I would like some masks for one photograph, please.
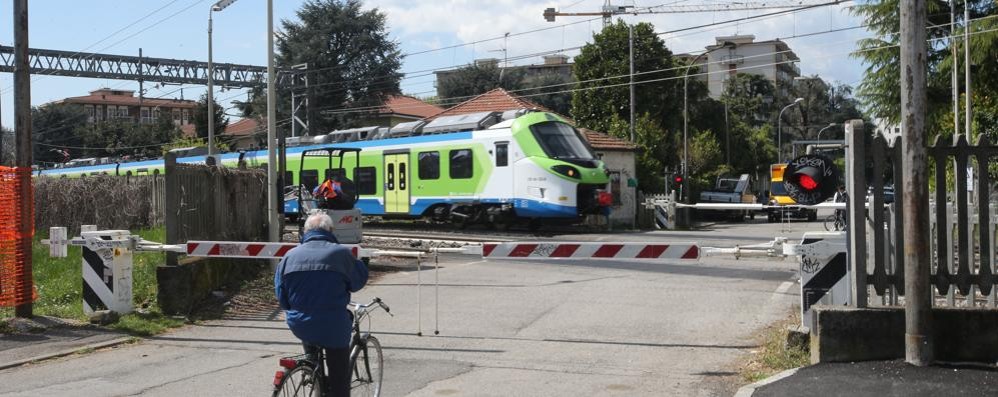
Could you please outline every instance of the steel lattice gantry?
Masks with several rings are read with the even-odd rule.
[[[73,77],[81,77],[184,84],[207,84],[207,62],[158,58],[40,49],[29,49],[29,63],[32,74],[40,74]],[[213,67],[213,81],[219,85],[236,88],[247,88],[266,85],[267,67],[221,63],[215,63]],[[14,47],[0,46],[0,72],[13,72]],[[293,73],[280,70],[277,75],[277,86],[291,86]]]

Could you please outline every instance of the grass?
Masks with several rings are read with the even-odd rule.
[[[740,372],[744,380],[748,383],[753,383],[785,370],[810,365],[810,354],[807,348],[793,347],[787,347],[788,326],[800,324],[800,313],[796,311],[784,319],[766,329],[760,337],[762,343],[759,350],[753,353],[748,363],[742,367]]]
[[[54,258],[49,256],[48,247],[39,242],[48,231],[38,231],[33,246],[33,274],[38,296],[33,306],[33,314],[86,321],[87,317],[82,311],[82,247],[69,246],[69,255],[65,258]],[[156,305],[157,286],[156,275],[156,267],[165,262],[165,254],[157,252],[133,253],[133,301],[137,312],[123,316],[112,328],[135,335],[146,336],[163,332],[167,329],[183,325],[184,321],[163,315]],[[165,242],[165,227],[139,230],[138,235],[147,240]],[[10,317],[14,314],[12,308],[2,308],[0,312],[0,318]]]

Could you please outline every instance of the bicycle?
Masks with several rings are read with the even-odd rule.
[[[833,214],[825,218],[824,223],[824,228],[828,231],[842,231],[846,229],[846,224],[845,217],[838,214]]]
[[[380,341],[368,332],[361,332],[361,322],[370,315],[371,311],[379,307],[392,316],[390,309],[380,298],[375,297],[370,304],[349,303],[353,310],[353,332],[350,346],[351,396],[362,396],[379,397],[383,376],[383,357]],[[327,375],[324,366],[324,349],[318,349],[317,355],[305,354],[281,358],[278,363],[283,369],[275,372],[273,397],[305,396],[314,397],[322,397]]]

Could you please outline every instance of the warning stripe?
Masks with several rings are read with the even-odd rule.
[[[262,259],[267,259],[280,258],[284,256],[292,249],[300,245],[296,243],[269,243],[247,242],[221,241],[189,241],[186,245],[186,255],[201,257],[251,258]],[[351,252],[355,257],[359,257],[360,250],[358,245],[352,245],[344,244],[343,246],[350,248]]]
[[[500,259],[507,258],[527,258],[536,259],[559,258],[614,259],[699,259],[699,250],[698,245],[691,243],[657,244],[631,243],[557,242],[552,243],[518,242],[506,242],[504,243],[485,243],[482,247],[482,257]]]
[[[802,287],[803,303],[802,308],[805,313],[814,305],[818,303],[834,286],[846,276],[847,270],[846,253],[838,253]]]

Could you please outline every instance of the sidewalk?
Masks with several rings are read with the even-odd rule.
[[[788,376],[764,385],[753,384],[742,388],[736,396],[770,397],[769,396],[937,396],[943,395],[976,396],[994,395],[998,389],[998,368],[981,366],[959,366],[955,365],[923,367],[914,367],[899,360],[869,362],[820,364],[801,368]]]
[[[10,325],[14,329],[14,333],[0,333],[0,370],[18,366],[29,362],[67,355],[80,350],[105,347],[130,341],[132,338],[125,334],[90,325],[57,318],[42,316],[37,316],[32,319],[14,319]]]

